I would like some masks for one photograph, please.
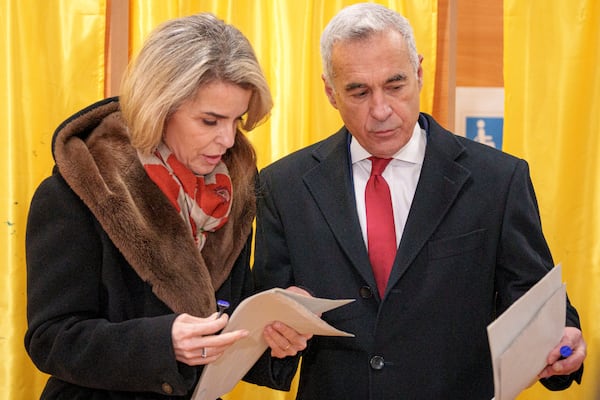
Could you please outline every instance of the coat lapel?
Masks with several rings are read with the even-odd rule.
[[[424,161],[420,177],[402,238],[388,284],[388,288],[393,287],[421,251],[456,199],[458,194],[470,175],[469,171],[455,161],[465,148],[453,136],[446,132],[442,132],[442,128],[430,119],[430,128]]]
[[[424,162],[419,181],[388,285],[389,289],[399,280],[422,249],[454,202],[471,173],[455,160],[463,153],[464,148],[455,138],[432,120],[428,118],[429,125],[428,140]],[[347,129],[342,130],[318,147],[313,154],[320,163],[304,175],[304,181],[337,241],[339,245],[366,282],[373,287],[376,285],[357,216],[347,145]]]
[[[339,245],[366,282],[375,287],[375,281],[372,273],[357,214],[353,186],[349,169],[349,161],[347,147],[347,129],[342,129],[330,139],[325,142],[315,150],[314,157],[321,162],[303,176],[304,182],[324,217],[325,221],[329,226]]]

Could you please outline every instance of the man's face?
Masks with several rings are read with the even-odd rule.
[[[416,72],[410,61],[407,46],[400,34],[394,31],[386,31],[372,36],[366,39],[334,43],[332,51],[332,68],[333,73],[331,85],[325,81],[325,90],[331,104],[338,110],[345,125],[356,140],[372,155],[385,158],[393,155],[408,142],[419,115],[419,97],[422,84],[422,69],[420,64],[423,58],[419,56],[419,67]]]

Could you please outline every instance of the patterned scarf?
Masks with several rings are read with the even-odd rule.
[[[211,173],[203,176],[196,175],[175,157],[165,144],[161,142],[156,151],[148,156],[137,153],[147,173],[172,203],[188,226],[200,251],[204,247],[207,232],[214,232],[227,222],[231,207],[233,191],[232,184],[227,166],[221,161]]]

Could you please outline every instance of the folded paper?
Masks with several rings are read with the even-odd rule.
[[[537,381],[538,374],[545,368],[548,355],[551,351],[561,340],[565,326],[566,312],[566,289],[561,280],[561,268],[559,264],[487,327],[494,374],[495,394],[494,400],[513,400],[522,391]]]
[[[235,386],[266,350],[268,346],[263,337],[263,331],[265,326],[275,321],[279,321],[291,327],[300,333],[309,333],[314,335],[333,336],[345,336],[352,337],[352,334],[336,329],[321,319],[320,314],[352,302],[353,299],[332,300],[305,296],[278,288],[264,291],[245,299],[234,311],[223,333],[242,329],[249,330],[249,335],[245,338],[240,340],[227,349],[220,358],[205,367],[191,400],[214,400],[220,396],[232,390]]]

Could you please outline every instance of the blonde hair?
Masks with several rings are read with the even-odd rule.
[[[202,13],[168,21],[156,28],[147,38],[138,56],[128,67],[121,84],[120,103],[122,113],[129,130],[132,145],[141,152],[146,154],[154,150],[161,140],[167,120],[183,103],[195,97],[198,89],[203,85],[217,81],[234,84],[252,91],[247,116],[241,127],[249,132],[267,118],[273,104],[269,88],[251,45],[244,35],[236,28],[208,13]],[[236,144],[239,136],[243,134],[238,130]]]

